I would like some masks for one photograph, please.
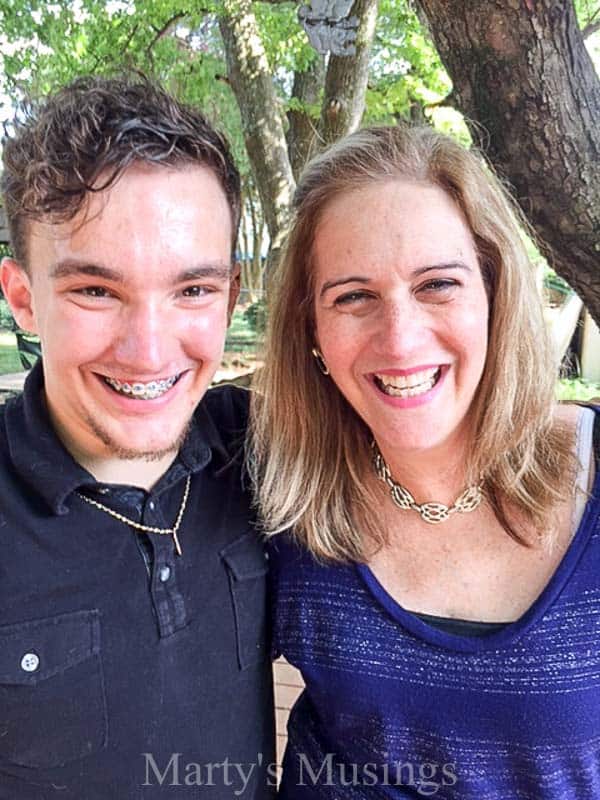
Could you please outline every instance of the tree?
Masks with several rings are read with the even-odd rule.
[[[209,0],[199,9],[192,0],[158,0],[134,3],[129,0],[60,0],[50,5],[30,0],[30,6],[10,15],[0,9],[0,23],[5,36],[4,69],[8,91],[16,98],[23,88],[38,95],[84,72],[108,71],[124,64],[157,75],[183,98],[209,108],[211,117],[228,131],[244,175],[248,217],[266,222],[271,244],[271,256],[275,259],[285,231],[296,177],[313,149],[358,126],[365,108],[370,46],[374,35],[378,0],[356,0],[352,12],[359,20],[355,55],[349,58],[331,56],[326,63],[310,47],[297,19],[297,5],[289,2],[253,3],[248,0]]]
[[[359,19],[356,56],[320,56],[311,48],[298,20],[298,3],[279,0],[160,0],[57,0],[49,5],[38,0],[24,0],[18,8],[0,2],[0,57],[3,61],[5,90],[16,99],[25,87],[41,94],[81,73],[112,70],[126,64],[156,75],[181,97],[200,106],[228,133],[244,179],[245,228],[243,237],[250,275],[262,261],[256,247],[265,224],[276,256],[297,177],[310,153],[364,121],[394,123],[401,119],[434,120],[448,131],[450,105],[466,113],[473,137],[513,187],[545,250],[558,271],[578,290],[596,317],[600,318],[598,163],[598,80],[583,46],[583,35],[590,36],[600,27],[600,0],[575,0],[584,34],[578,31],[571,0],[453,0],[420,0],[418,16],[410,0],[355,0],[350,12]],[[452,78],[452,84],[420,18],[427,21],[432,36]]]
[[[442,59],[454,83],[452,98],[467,119],[473,137],[502,175],[510,182],[519,203],[536,232],[541,246],[550,263],[578,292],[599,324],[600,314],[600,84],[577,23],[573,4],[564,0],[529,0],[500,4],[494,0],[454,0],[419,0]],[[600,14],[596,8],[586,28],[591,33]]]
[[[219,24],[225,47],[229,79],[240,109],[246,147],[257,185],[271,241],[271,258],[276,261],[285,233],[295,183],[288,155],[281,110],[274,87],[265,50],[250,0],[224,0]]]
[[[328,143],[357,128],[360,124],[365,106],[370,48],[374,34],[378,0],[356,0],[350,13],[358,19],[355,53],[349,56],[330,56],[325,74],[324,93],[320,124],[312,138],[309,129],[290,128],[291,135],[286,140],[283,117],[257,20],[250,0],[224,0],[219,18],[219,24],[225,47],[229,78],[240,109],[247,151],[258,187],[271,241],[270,261],[276,263],[287,228],[288,214],[295,185],[292,157],[298,175],[301,159],[309,154],[315,137],[319,136],[321,142]],[[314,97],[318,89],[313,80],[321,74],[309,65],[309,69],[294,79],[295,90],[304,96],[296,98],[304,101],[310,93]],[[296,144],[294,134],[304,137]],[[313,64],[320,61],[315,55]]]

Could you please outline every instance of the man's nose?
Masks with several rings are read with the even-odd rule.
[[[167,349],[170,327],[158,304],[140,304],[139,306],[128,308],[123,314],[115,348],[115,357],[118,363],[128,368],[129,371],[141,377],[159,372],[167,365]]]

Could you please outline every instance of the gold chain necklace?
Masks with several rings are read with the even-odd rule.
[[[177,534],[183,518],[189,495],[191,476],[188,475],[186,481],[183,497],[175,523],[172,528],[160,528],[141,524],[119,513],[97,501],[77,491],[77,493],[81,499],[100,510],[121,522],[139,531],[172,536],[177,554],[181,556],[182,552],[179,540]]]
[[[482,483],[468,487],[456,500],[451,507],[444,504],[435,502],[417,503],[409,490],[397,482],[392,478],[390,470],[381,453],[375,441],[372,441],[373,461],[376,475],[388,486],[393,502],[403,510],[415,510],[425,522],[432,524],[438,524],[448,519],[455,513],[468,513],[475,510],[480,504],[483,498]]]

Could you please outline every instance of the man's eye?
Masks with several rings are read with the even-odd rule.
[[[104,287],[98,286],[90,286],[88,287],[84,287],[77,290],[76,291],[81,294],[88,297],[103,298],[112,296],[110,292]]]
[[[208,294],[212,291],[210,287],[198,285],[194,285],[186,288],[182,291],[182,296],[192,298],[201,297]]]

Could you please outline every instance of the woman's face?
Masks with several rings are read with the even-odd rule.
[[[373,433],[384,456],[393,463],[399,457],[466,441],[468,411],[483,372],[487,351],[488,302],[472,236],[462,215],[449,196],[437,186],[399,181],[376,184],[339,197],[327,208],[317,229],[314,244],[316,340],[335,384]]]

